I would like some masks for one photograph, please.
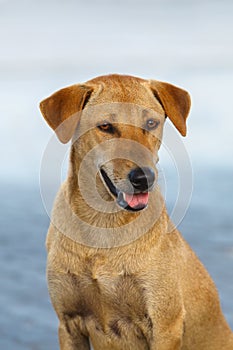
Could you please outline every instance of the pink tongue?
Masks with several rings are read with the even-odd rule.
[[[145,207],[147,205],[149,196],[149,193],[131,194],[129,194],[125,193],[125,200],[131,208],[139,207],[141,206]]]

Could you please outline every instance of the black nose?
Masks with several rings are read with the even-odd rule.
[[[154,171],[151,168],[147,167],[138,168],[140,167],[133,169],[128,175],[128,177],[135,190],[145,191],[149,189],[153,186],[155,179],[155,175]]]

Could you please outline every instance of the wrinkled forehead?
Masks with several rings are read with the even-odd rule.
[[[157,102],[151,89],[148,85],[147,81],[142,79],[128,76],[124,76],[112,75],[111,78],[103,76],[90,81],[90,82],[94,88],[95,93],[93,95],[93,99],[91,99],[90,103],[106,103],[115,102],[130,103],[140,105],[147,107],[156,107],[161,108],[161,105]]]

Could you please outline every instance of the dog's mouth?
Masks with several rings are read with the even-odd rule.
[[[149,192],[129,193],[124,192],[120,190],[116,187],[103,169],[99,169],[103,180],[111,194],[115,197],[119,206],[126,210],[130,211],[134,211],[134,212],[142,210],[146,208],[148,204],[149,196]]]

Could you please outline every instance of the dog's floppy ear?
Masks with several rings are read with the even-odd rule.
[[[56,92],[49,97],[44,100],[40,103],[40,109],[45,119],[49,125],[56,133],[59,139],[62,143],[66,143],[70,140],[74,133],[76,127],[78,123],[80,116],[80,112],[83,108],[85,104],[90,96],[93,90],[91,87],[77,84],[62,89]]]
[[[164,109],[166,114],[181,134],[182,136],[186,136],[186,120],[188,116],[191,105],[191,101],[190,96],[187,91],[168,83],[154,80],[150,80],[149,82],[152,92],[162,105]]]

